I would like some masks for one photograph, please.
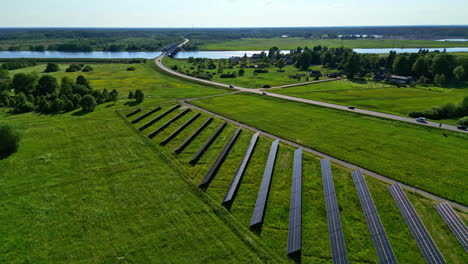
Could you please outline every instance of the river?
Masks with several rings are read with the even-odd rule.
[[[49,51],[40,52],[36,51],[0,51],[0,58],[63,58],[76,59],[80,58],[99,59],[119,59],[140,58],[151,59],[159,56],[162,52],[106,52],[102,51],[84,52],[71,52]],[[200,58],[208,58],[215,59],[228,58],[234,56],[242,56],[246,53],[248,57],[255,53],[259,53],[262,51],[182,51],[177,54],[175,58],[187,58],[191,57]],[[377,48],[373,49],[354,49],[355,52],[360,53],[381,54],[388,53],[393,50],[399,53],[415,53],[419,51],[419,48],[404,48],[400,49],[382,48]],[[468,47],[456,47],[454,48],[446,48],[446,52],[468,52]],[[431,51],[439,50],[443,52],[444,48],[427,48]],[[289,53],[289,50],[283,50],[282,53]]]

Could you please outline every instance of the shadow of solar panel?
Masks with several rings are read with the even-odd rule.
[[[213,119],[214,118],[210,117],[191,135],[177,148],[174,151],[175,154],[179,154],[181,152],[198,136],[213,120]]]
[[[137,123],[145,118],[158,111],[162,108],[160,107],[158,107],[146,113],[132,121],[131,123],[135,124],[136,123]]]
[[[263,223],[264,215],[272,178],[277,152],[279,144],[279,140],[275,140],[272,144],[270,150],[267,162],[265,168],[262,180],[253,212],[250,224],[250,227],[253,228]]]
[[[199,185],[199,187],[205,190],[207,189],[210,183],[213,179],[215,175],[222,163],[225,159],[228,153],[234,144],[238,137],[241,131],[241,128],[238,128],[231,137],[230,139],[218,156],[216,160],[211,167],[207,174],[203,179]]]
[[[126,115],[127,118],[132,116],[138,113],[143,109],[139,108],[130,113]]]
[[[192,123],[201,115],[200,113],[196,113],[193,117],[186,122],[177,129],[170,135],[159,144],[161,145],[165,145],[169,142],[179,134],[188,126]]]
[[[366,220],[377,255],[380,263],[390,264],[397,263],[396,258],[387,237],[376,208],[369,190],[364,178],[360,170],[352,171],[352,176],[358,195],[363,212]]]
[[[142,131],[150,126],[161,119],[167,115],[180,107],[180,105],[176,105],[174,106],[165,112],[158,116],[152,120],[148,122],[141,127],[140,126],[139,131]]]
[[[468,251],[468,228],[452,208],[449,203],[445,202],[440,204],[436,205],[436,209],[452,232],[457,239],[464,248],[467,253]]]
[[[333,263],[348,263],[347,253],[342,228],[339,209],[337,201],[330,163],[329,159],[322,159],[321,162],[321,168],[325,200],[327,215],[328,228],[331,247]]]
[[[293,168],[291,190],[290,211],[289,218],[288,237],[288,241],[287,254],[291,256],[296,255],[300,255],[301,251],[302,218],[302,149],[296,149],[294,153]]]
[[[227,123],[225,122],[223,122],[213,134],[201,147],[197,152],[191,159],[189,162],[189,164],[196,164],[197,162],[208,148],[215,140],[218,136],[223,130],[226,127]]]
[[[180,113],[176,116],[174,117],[170,120],[154,131],[149,135],[148,136],[149,138],[153,138],[162,131],[170,125],[170,124],[179,119],[183,116],[189,112],[190,112],[190,109],[186,109]]]
[[[252,136],[250,143],[238,169],[232,180],[223,200],[222,205],[229,207],[232,203],[234,199],[241,182],[242,178],[242,177],[249,162],[251,156],[255,147],[259,136],[259,132],[258,132]]]
[[[427,263],[433,264],[446,263],[443,257],[435,244],[432,239],[430,235],[411,204],[408,199],[404,192],[401,188],[399,184],[395,184],[388,187],[392,196],[404,219],[409,229],[417,243],[420,250]]]

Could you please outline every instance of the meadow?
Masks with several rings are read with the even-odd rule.
[[[312,47],[320,45],[325,46],[330,48],[343,46],[349,48],[438,48],[461,47],[468,47],[468,42],[444,42],[429,40],[409,40],[387,39],[356,39],[352,40],[332,39],[316,39],[294,38],[277,38],[246,38],[226,41],[222,42],[208,43],[200,45],[198,50],[267,50],[274,46],[284,50],[296,49],[298,47]]]
[[[320,170],[319,158],[304,152],[303,187],[303,236],[302,263],[328,263],[331,257]],[[285,257],[287,243],[287,236],[293,153],[294,149],[287,145],[280,143],[264,223],[261,230],[249,233],[269,250],[276,253],[284,261],[292,261]],[[354,263],[378,262],[374,250],[349,170],[334,165],[333,170],[338,200],[340,206],[346,243],[350,261]],[[187,165],[190,159],[221,123],[217,118],[180,154],[176,155],[171,152],[197,129],[210,116],[203,113],[200,117],[169,143],[163,147],[170,160],[184,168],[194,186],[198,185],[236,128],[232,123],[226,127],[196,165]],[[387,189],[387,185],[376,179],[366,177],[372,194],[380,211],[381,217],[399,261],[403,263],[424,263],[414,240],[408,230],[402,227],[404,222]],[[248,228],[265,164],[272,140],[260,137],[244,176],[240,187],[229,214],[233,215],[242,227]],[[409,192],[410,199],[417,205],[417,210],[423,219],[444,255],[451,262],[459,262],[463,257],[463,250],[438,216],[434,214],[434,202]],[[251,131],[243,130],[206,192],[207,196],[216,204],[220,204],[253,134]],[[156,145],[194,115],[196,111],[191,112],[173,123],[161,133],[151,140]],[[147,135],[184,110],[180,109],[170,114],[142,132],[142,134]],[[136,129],[159,114],[153,114],[134,125]],[[460,213],[463,219],[468,221],[467,214]],[[169,109],[168,105],[158,113]]]
[[[461,102],[464,97],[468,96],[468,85],[462,85],[454,86],[451,88],[446,88],[430,86],[429,87],[417,86],[415,88],[407,87],[398,87],[370,81],[359,81],[342,80],[331,82],[271,90],[271,92],[297,97],[332,103],[343,105],[353,106],[364,109],[405,116],[412,111],[420,111],[443,105],[450,102],[457,104]],[[450,124],[456,124],[457,119],[437,120],[438,121]]]
[[[389,120],[305,104],[274,98],[242,93],[191,101],[193,104],[295,142],[384,175],[441,196],[464,204],[468,204],[468,197],[464,194],[467,187],[466,175],[467,171],[465,155],[468,153],[465,147],[468,143],[468,135],[460,133],[446,131]]]
[[[246,88],[261,88],[268,84],[271,87],[302,82],[312,81],[316,78],[312,77],[309,77],[309,71],[301,71],[292,65],[287,65],[280,71],[275,67],[265,68],[270,72],[256,74],[254,68],[244,68],[245,72],[243,76],[238,75],[236,78],[220,78],[220,74],[217,74],[217,70],[211,70],[205,69],[205,71],[215,74],[211,80],[216,82],[235,85]],[[181,70],[185,72],[194,66],[185,59],[173,59],[166,57],[164,59],[164,64],[169,67],[177,66],[179,71]],[[310,67],[311,70],[320,71],[325,74],[335,72],[334,70],[323,68],[319,65],[315,65]],[[224,73],[237,72],[241,69],[240,66],[236,66],[231,69],[224,69]],[[289,78],[290,75],[295,75],[297,74],[303,74],[300,79]],[[322,80],[327,77],[321,77],[318,79]]]

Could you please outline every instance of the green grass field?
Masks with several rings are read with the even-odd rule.
[[[78,72],[68,73],[64,71],[70,65],[63,63],[59,64],[60,72],[49,73],[60,80],[64,75],[74,79],[79,75],[86,77],[94,88],[101,89],[107,88],[109,90],[118,89],[120,98],[126,98],[130,90],[140,89],[148,96],[155,99],[160,99],[162,98],[166,100],[212,95],[227,92],[221,88],[217,89],[210,88],[192,83],[185,80],[169,77],[163,72],[155,71],[154,62],[151,60],[144,64],[84,64],[93,66],[94,71],[90,72]],[[22,72],[26,73],[33,72],[43,75],[46,64],[41,64],[36,66],[10,71],[10,76]],[[135,67],[136,71],[127,71],[127,67]]]
[[[425,87],[421,86],[414,88],[398,88],[394,86],[371,82],[362,82],[358,83],[347,80],[338,81],[300,86],[282,89],[271,90],[272,92],[297,97],[321,101],[343,105],[349,105],[365,109],[405,116],[412,111],[422,111],[451,102],[457,104],[461,102],[464,97],[468,96],[468,86],[460,86],[456,88]],[[445,120],[441,120],[441,122],[452,124],[456,124],[456,119],[449,119]]]
[[[312,155],[304,153],[303,220],[303,263],[328,263],[331,257],[321,179],[319,159]],[[285,255],[287,244],[287,235],[293,151],[291,147],[281,144],[278,155],[262,231],[250,233],[269,249],[288,261]],[[355,263],[378,262],[374,250],[349,170],[333,165],[333,170],[349,259]],[[202,116],[163,148],[169,153],[169,157],[186,169],[187,173],[195,186],[200,182],[236,128],[229,124],[195,166],[188,165],[188,161],[204,142],[220,124],[221,120],[214,120],[180,155],[175,155],[171,152],[199,127],[209,116],[203,113]],[[379,208],[381,217],[399,261],[403,263],[424,263],[415,242],[407,229],[402,228],[404,222],[388,191],[386,184],[372,178],[367,177],[368,184]],[[271,140],[260,137],[244,176],[238,193],[230,211],[243,227],[248,228],[252,212],[271,143]],[[418,212],[426,223],[430,223],[430,233],[437,238],[436,242],[448,260],[455,263],[461,261],[464,253],[462,248],[441,221],[434,216],[433,202],[408,192],[413,202],[418,205]],[[253,133],[244,130],[237,141],[206,192],[214,203],[220,204],[247,147]],[[156,144],[160,142],[196,113],[192,111],[151,140]],[[143,132],[145,136],[183,110],[182,109],[170,114]],[[159,114],[155,114],[136,124],[136,129]],[[465,214],[461,214],[463,219],[467,219]],[[161,113],[170,107],[165,107]]]
[[[117,103],[109,103],[98,106],[95,112],[83,115],[78,111],[64,114],[48,115],[31,113],[12,115],[0,108],[0,122],[10,124],[20,132],[22,139],[19,151],[0,161],[0,246],[0,262],[13,263],[294,263],[286,257],[291,171],[293,149],[281,143],[262,231],[255,233],[247,230],[271,142],[261,136],[230,212],[219,206],[253,133],[243,131],[205,194],[196,187],[236,128],[230,123],[194,167],[186,163],[221,123],[217,118],[179,156],[171,153],[210,116],[204,114],[164,147],[158,146],[160,142],[195,114],[193,110],[172,124],[151,140],[144,137],[184,110],[176,110],[140,133],[137,129],[172,106],[176,99],[222,94],[227,91],[192,84],[154,70],[153,63],[137,65],[136,72],[126,72],[126,64],[94,64],[95,71],[84,74],[95,88],[118,89],[122,98],[129,90],[142,89],[146,95],[141,114],[160,105],[164,108],[134,125],[129,124],[138,114],[125,120],[122,116],[134,110],[126,105],[129,101],[121,98]],[[393,148],[402,148],[409,136],[422,135],[420,142],[433,139],[436,148],[421,156],[420,152],[413,154],[425,159],[441,149],[452,147],[448,153],[441,153],[441,158],[456,157],[451,165],[456,178],[467,174],[459,163],[466,154],[459,146],[466,143],[466,138],[448,133],[448,139],[436,132],[402,124],[396,129],[391,122],[293,103],[253,96],[237,95],[194,101],[210,108],[237,112],[243,118],[259,119],[259,128],[282,133],[286,131],[300,143],[308,145],[330,138],[324,147],[333,146],[333,151],[348,153],[357,144],[348,137],[338,140],[339,135],[326,126],[344,122],[345,128],[357,130],[351,123],[369,125],[368,133],[384,131],[395,140]],[[303,240],[302,263],[331,263],[331,258],[319,162],[316,156],[304,153],[303,222]],[[354,263],[376,263],[377,259],[349,170],[332,165],[349,259]],[[370,177],[366,178],[399,263],[425,263],[416,244],[404,222],[384,183]],[[448,263],[462,263],[466,253],[433,208],[435,202],[411,193],[407,193]],[[382,145],[374,145],[357,150],[356,157],[367,150],[386,158]],[[423,176],[450,175],[445,170],[427,173],[432,166],[426,166],[420,171]],[[16,72],[43,71],[44,65]],[[427,180],[417,174],[412,180],[427,184]],[[305,124],[299,117],[305,108],[308,114]],[[59,72],[52,74],[58,77],[79,74]],[[302,128],[310,126],[311,120],[318,125],[302,133]],[[468,214],[460,213],[464,221],[468,221]],[[321,115],[325,115],[332,120],[327,123]],[[345,149],[340,143],[346,141],[349,146]],[[288,124],[276,122],[288,118]],[[467,189],[462,181],[458,188]],[[439,188],[442,183],[434,183],[434,188]],[[389,160],[388,167],[397,162]]]
[[[403,40],[381,39],[358,39],[352,40],[330,39],[316,39],[294,38],[245,38],[243,39],[233,40],[222,42],[209,43],[198,46],[200,50],[267,50],[272,47],[275,46],[285,50],[294,49],[298,47],[303,47],[308,46],[309,48],[320,45],[329,47],[329,48],[342,46],[350,48],[429,48],[468,47],[468,42],[445,42],[426,40]]]
[[[465,155],[468,138],[466,134],[445,131],[367,116],[268,97],[242,93],[191,101],[198,106],[304,145],[384,175],[447,198],[463,203],[468,205],[468,198],[463,191],[468,188],[466,179],[467,171]]]
[[[205,70],[214,74],[212,81],[248,88],[261,88],[265,85],[268,85],[272,87],[282,85],[290,84],[307,81],[309,75],[308,71],[300,71],[292,65],[289,65],[283,68],[283,72],[279,72],[277,67],[267,68],[268,73],[254,74],[254,68],[245,68],[245,74],[236,78],[220,78],[220,74],[216,74],[218,70]],[[166,57],[164,59],[164,64],[169,67],[176,65],[184,72],[185,72],[191,68],[194,64],[188,63],[186,59],[173,59]],[[326,74],[334,71],[317,65],[311,67],[311,70],[316,70]],[[224,73],[233,72],[238,72],[241,67],[237,66],[232,69],[225,69]],[[289,78],[289,75],[295,75],[298,74],[302,74],[306,75],[298,79]],[[313,81],[315,77],[309,77],[309,81]],[[326,78],[324,77],[320,77],[321,80]]]

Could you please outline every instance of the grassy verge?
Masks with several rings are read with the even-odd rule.
[[[459,133],[444,131],[383,119],[319,107],[273,98],[256,95],[238,94],[192,101],[196,105],[239,121],[339,158],[441,196],[464,204],[468,204],[467,198],[463,191],[467,188],[466,176],[468,172],[465,163],[466,148],[460,147],[467,144],[467,135]]]
[[[334,81],[336,82],[321,83],[303,86],[272,90],[275,93],[338,104],[354,106],[360,108],[404,116],[408,116],[408,113],[412,111],[422,111],[451,102],[457,104],[461,102],[464,97],[468,96],[468,92],[467,85],[460,85],[452,88],[428,87],[418,86],[414,88],[407,87],[403,88],[398,88],[394,86],[371,82],[364,81],[360,82],[353,82],[349,80]],[[456,119],[449,119],[445,120],[436,120],[442,122],[450,124],[456,124]]]

